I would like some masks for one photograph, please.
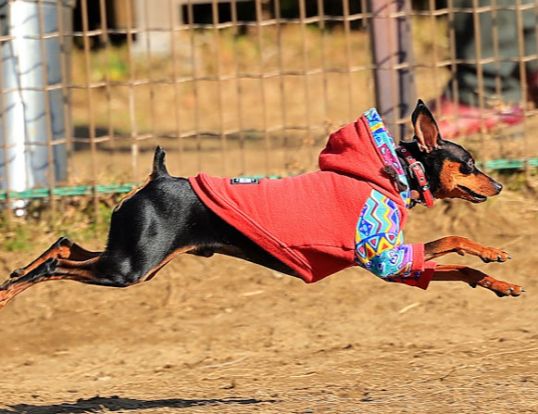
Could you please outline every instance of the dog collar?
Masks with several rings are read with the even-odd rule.
[[[408,150],[402,147],[398,147],[397,150],[404,160],[407,165],[407,168],[411,177],[415,179],[418,185],[422,200],[418,200],[418,202],[423,204],[430,209],[434,204],[434,198],[431,192],[428,180],[426,176],[425,170],[423,164],[419,161],[414,158]]]

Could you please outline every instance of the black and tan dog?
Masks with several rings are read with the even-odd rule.
[[[126,287],[152,278],[159,270],[181,252],[208,257],[216,253],[237,257],[294,276],[301,276],[297,268],[277,258],[255,240],[245,235],[216,214],[201,201],[187,179],[169,176],[164,163],[164,152],[157,147],[151,175],[143,186],[127,196],[113,212],[106,249],[101,252],[91,252],[65,238],[61,238],[30,264],[13,272],[10,279],[0,286],[0,306],[4,305],[16,295],[36,283],[53,280],[72,280],[84,283],[112,287]],[[413,115],[415,135],[413,140],[400,143],[398,155],[407,175],[407,180],[414,203],[419,202],[428,203],[427,196],[432,194],[435,199],[458,198],[475,203],[484,202],[487,197],[497,195],[503,187],[477,168],[471,154],[459,145],[442,139],[432,115],[420,100]],[[472,286],[482,286],[501,296],[519,296],[523,290],[520,286],[497,280],[481,271],[463,265],[435,265],[431,281],[462,281]],[[507,253],[497,248],[487,247],[463,237],[449,236],[424,244],[424,260],[430,260],[448,253],[469,254],[477,256],[486,262],[503,262],[510,258]],[[388,167],[383,170],[385,174],[391,175],[397,186],[406,187]]]

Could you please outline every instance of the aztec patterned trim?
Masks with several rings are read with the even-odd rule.
[[[400,229],[400,212],[396,203],[392,199],[373,189],[363,208],[356,228],[355,245],[355,255],[357,264],[378,276],[389,280],[393,276],[404,277],[419,276],[411,272],[413,253],[412,245],[404,245],[403,233]]]
[[[380,116],[375,108],[372,108],[364,113],[369,125],[370,130],[374,139],[374,143],[385,165],[393,167],[397,172],[399,180],[409,188],[399,193],[406,207],[409,208],[411,203],[409,184],[404,170],[396,154],[396,146],[394,141],[388,130],[386,129]]]

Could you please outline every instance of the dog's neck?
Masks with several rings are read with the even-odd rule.
[[[414,207],[417,204],[422,204],[428,207],[433,207],[434,199],[430,190],[429,181],[423,165],[413,156],[409,150],[399,145],[396,149],[396,153],[406,175],[409,184],[411,203],[410,208]]]

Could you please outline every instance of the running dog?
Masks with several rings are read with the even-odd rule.
[[[354,122],[332,133],[319,158],[319,171],[281,179],[219,178],[202,174],[188,178],[173,177],[166,171],[164,151],[158,147],[155,152],[152,171],[145,184],[125,197],[113,211],[106,249],[100,252],[90,251],[63,237],[27,266],[14,271],[9,279],[0,286],[0,306],[31,286],[43,281],[72,280],[89,284],[113,287],[125,287],[150,279],[179,253],[208,257],[218,253],[246,260],[304,280],[310,284],[350,266],[360,266],[386,281],[399,282],[425,289],[431,281],[460,281],[491,290],[500,296],[518,296],[525,290],[517,285],[497,280],[481,271],[462,265],[440,265],[432,260],[448,253],[475,255],[485,262],[503,262],[511,257],[504,251],[458,236],[449,236],[427,243],[405,244],[402,230],[409,212],[416,204],[432,207],[435,199],[456,198],[478,203],[500,193],[502,185],[478,169],[471,154],[458,144],[443,140],[433,116],[420,99],[411,117],[415,136],[396,145],[375,109],[369,110]]]

